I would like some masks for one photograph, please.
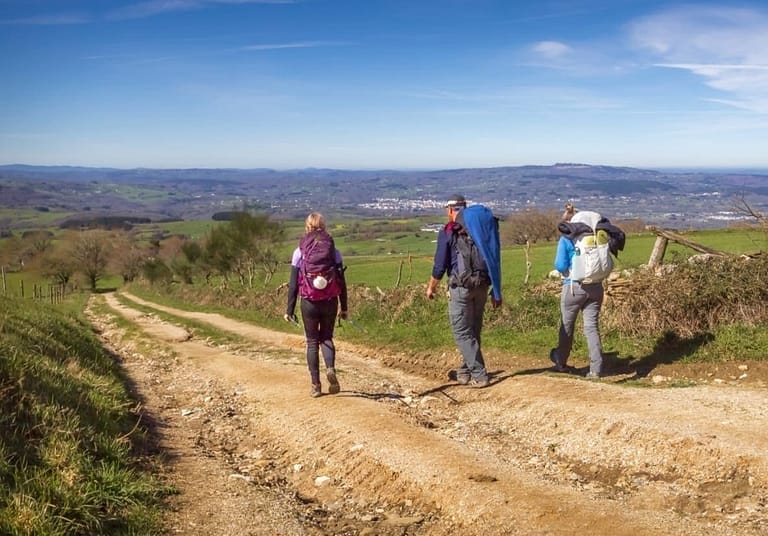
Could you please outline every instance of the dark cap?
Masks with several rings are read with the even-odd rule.
[[[450,196],[444,207],[466,207],[467,204],[464,196],[457,194]]]

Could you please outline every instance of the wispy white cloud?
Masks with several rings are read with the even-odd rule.
[[[70,25],[85,24],[93,21],[91,18],[85,15],[79,14],[59,14],[57,15],[45,15],[11,19],[0,20],[0,25]]]
[[[312,48],[330,46],[343,46],[347,44],[343,42],[327,41],[308,41],[304,42],[281,43],[267,44],[248,45],[240,47],[238,50],[249,51],[262,51],[299,48]]]
[[[223,4],[290,4],[295,3],[299,0],[149,0],[133,4],[114,10],[108,13],[107,18],[111,20],[119,20],[145,18],[168,13],[194,10],[206,8],[212,5]]]
[[[541,41],[532,45],[531,49],[534,54],[544,59],[559,59],[570,54],[573,51],[571,47],[558,41]]]
[[[755,112],[768,114],[768,11],[757,9],[698,6],[688,6],[660,12],[634,21],[629,28],[632,43],[642,50],[648,51],[661,61],[652,62],[656,67],[682,69],[702,78],[709,87],[727,93],[730,97],[710,99],[716,102]]]
[[[294,4],[304,0],[147,0],[111,10],[101,16],[77,14],[51,14],[0,20],[0,25],[62,25],[85,24],[105,20],[123,20],[145,18],[168,13],[196,10],[216,5],[269,4]]]
[[[393,96],[430,101],[439,101],[475,104],[493,106],[503,106],[507,108],[516,108],[528,110],[541,109],[550,110],[555,109],[566,110],[615,110],[623,107],[623,103],[614,99],[603,97],[592,92],[577,87],[531,86],[519,86],[507,91],[503,90],[495,92],[461,93],[443,90],[397,92]]]
[[[590,42],[567,43],[557,40],[545,40],[532,43],[524,47],[516,57],[517,64],[528,67],[551,69],[570,74],[571,76],[584,77],[601,76],[607,74],[615,74],[626,69],[625,60],[617,57],[615,49],[598,40]]]

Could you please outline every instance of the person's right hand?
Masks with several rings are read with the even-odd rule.
[[[297,321],[295,317],[296,316],[292,316],[287,313],[286,312],[283,316],[284,320],[291,323],[296,323]]]
[[[435,293],[439,285],[439,281],[432,276],[427,284],[426,293],[426,297],[431,300],[435,298]]]

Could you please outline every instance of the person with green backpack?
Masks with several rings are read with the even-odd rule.
[[[589,354],[589,370],[585,376],[589,379],[599,379],[604,373],[603,367],[602,346],[599,328],[599,318],[604,296],[603,282],[611,272],[613,265],[612,255],[616,255],[624,248],[625,234],[598,213],[591,211],[578,211],[570,205],[563,216],[563,221],[557,226],[561,233],[553,265],[563,278],[560,303],[561,317],[557,347],[551,349],[549,357],[553,364],[553,369],[558,372],[568,372],[572,370],[567,364],[573,345],[575,324],[580,311],[583,317],[583,327]]]

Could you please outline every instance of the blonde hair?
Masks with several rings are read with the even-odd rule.
[[[308,232],[319,230],[325,230],[326,226],[326,222],[324,216],[319,213],[313,212],[308,215],[305,221],[305,231]]]
[[[565,211],[562,216],[563,221],[571,221],[572,217],[579,211],[574,208],[573,202],[569,201],[565,206]]]

